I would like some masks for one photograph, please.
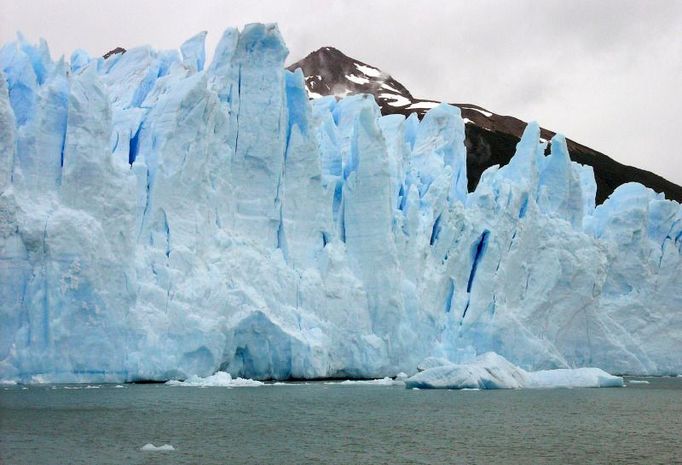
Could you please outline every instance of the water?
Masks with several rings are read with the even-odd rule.
[[[626,388],[483,391],[411,391],[400,387],[331,385],[320,383],[250,388],[193,388],[158,385],[125,385],[124,389],[104,384],[98,389],[68,389],[64,386],[12,387],[0,389],[0,463],[13,465],[78,464],[381,463],[624,463],[682,463],[682,379],[649,379],[650,384],[629,384]],[[144,452],[139,449],[147,443],[174,445],[174,452]]]

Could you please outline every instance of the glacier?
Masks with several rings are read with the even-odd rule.
[[[474,191],[468,193],[463,122],[458,108],[440,104],[423,117],[383,116],[370,95],[308,99],[302,73],[284,70],[287,49],[276,25],[253,24],[224,31],[211,61],[206,58],[203,32],[189,39],[178,50],[158,51],[145,45],[104,59],[77,49],[69,59],[52,59],[46,42],[31,44],[22,37],[0,48],[0,379],[6,382],[114,382],[207,377],[220,370],[234,377],[262,379],[379,378],[417,372],[417,365],[427,357],[465,364],[490,351],[529,371],[595,366],[616,374],[661,375],[682,373],[682,210],[679,204],[638,184],[621,185],[604,204],[596,206],[593,169],[571,162],[563,136],[543,142],[537,123],[529,123],[509,165],[487,169]]]

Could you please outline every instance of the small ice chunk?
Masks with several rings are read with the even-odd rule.
[[[279,381],[271,383],[266,383],[265,386],[302,386],[310,384],[311,383],[306,382],[294,381],[287,381],[281,382],[283,381]]]
[[[168,381],[166,384],[170,386],[201,387],[252,387],[264,385],[264,383],[260,381],[249,379],[239,378],[234,378],[228,373],[220,371],[212,375],[204,378],[194,375],[184,381],[172,380]]]
[[[164,444],[158,447],[151,443],[147,443],[139,449],[142,451],[173,451],[176,449],[170,444]]]
[[[264,383],[260,381],[244,378],[238,377],[233,379],[231,385],[229,386],[236,387],[254,387],[264,385]]]
[[[402,372],[401,372],[397,374],[394,380],[403,382],[409,377],[406,373]]]
[[[393,379],[389,377],[385,377],[381,379],[361,380],[346,380],[340,383],[344,385],[369,385],[380,386],[393,385]]]
[[[650,384],[649,381],[645,380],[636,380],[632,379],[634,380],[628,380],[628,384]]]
[[[323,384],[333,385],[331,384],[348,385],[359,385],[382,386],[404,385],[404,380],[398,378],[401,374],[407,377],[404,373],[400,373],[395,379],[389,377],[385,377],[380,379],[358,380],[346,380],[339,382],[338,381],[326,382]]]

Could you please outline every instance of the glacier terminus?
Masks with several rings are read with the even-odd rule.
[[[68,60],[52,60],[46,42],[34,45],[21,38],[0,48],[0,380],[7,382],[114,382],[205,377],[222,370],[231,376],[256,379],[373,378],[416,373],[418,364],[429,357],[443,361],[436,374],[461,377],[461,365],[500,355],[524,371],[514,371],[510,383],[541,383],[525,371],[593,367],[619,374],[665,375],[682,373],[682,208],[640,184],[623,184],[602,205],[595,205],[596,186],[592,168],[572,162],[562,135],[545,142],[536,123],[528,124],[510,164],[485,170],[474,192],[468,192],[463,122],[459,108],[441,103],[423,116],[382,115],[371,95],[309,99],[302,73],[284,70],[288,51],[276,25],[253,24],[224,32],[211,61],[206,58],[203,32],[189,39],[177,50],[159,51],[143,46],[104,59],[76,50]]]

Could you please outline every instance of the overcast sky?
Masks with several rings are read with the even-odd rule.
[[[650,170],[682,185],[682,151],[678,135],[682,130],[682,0],[545,1],[447,1],[347,1],[115,0],[0,0],[0,42],[12,41],[16,31],[22,31],[30,40],[47,39],[54,58],[80,47],[97,56],[116,46],[131,47],[148,44],[158,48],[175,48],[197,31],[208,30],[207,46],[210,57],[223,30],[230,25],[240,27],[249,22],[278,22],[290,50],[289,63],[320,47],[330,44],[355,58],[383,69],[405,85],[416,97],[477,104],[495,112],[538,122],[624,163]]]

